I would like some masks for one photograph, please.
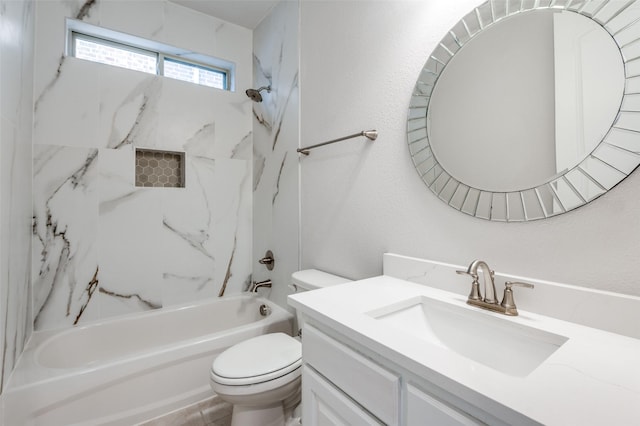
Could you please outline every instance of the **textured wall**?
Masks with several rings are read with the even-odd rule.
[[[376,142],[351,141],[318,150],[301,162],[302,267],[316,267],[354,278],[363,278],[381,273],[381,253],[390,252],[458,264],[467,264],[478,257],[484,259],[497,271],[631,294],[640,295],[640,283],[637,272],[637,259],[640,254],[640,222],[637,217],[640,206],[640,172],[636,172],[609,193],[580,209],[554,218],[530,223],[494,223],[469,217],[448,207],[426,188],[412,166],[406,145],[405,124],[411,91],[427,57],[447,31],[464,15],[482,2],[476,0],[452,1],[427,0],[419,2],[365,1],[353,2],[301,1],[301,140],[323,140],[369,128],[377,128],[381,134]]]
[[[298,45],[299,1],[283,1],[276,6],[254,31],[254,87],[272,85],[272,93],[263,92],[263,103],[253,103],[254,153],[254,267],[254,280],[272,278],[274,285],[268,297],[285,307],[291,273],[297,270],[299,256],[298,245],[299,241],[298,156],[297,152],[299,136],[299,96],[298,73],[299,56]],[[276,259],[274,270],[269,271],[257,262],[268,249],[272,250]]]
[[[228,294],[241,292],[251,275],[251,104],[242,91],[229,92],[63,56],[65,16],[235,62],[237,87],[249,86],[251,79],[251,31],[189,10],[166,1],[71,1],[37,2],[37,15],[35,80],[33,269],[34,319],[35,329],[65,327],[89,321],[214,296],[226,285]],[[139,188],[134,185],[135,147],[186,152],[185,188]]]
[[[30,1],[21,2],[1,0],[0,5],[0,337],[1,347],[0,360],[2,367],[0,378],[0,392],[4,386],[31,332],[29,283],[31,235],[31,198],[32,194],[31,159],[33,75],[34,43],[34,3]]]

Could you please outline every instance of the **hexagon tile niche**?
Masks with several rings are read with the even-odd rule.
[[[136,149],[135,185],[139,187],[160,187],[185,188],[184,157],[184,153],[178,152],[164,151],[141,149]]]

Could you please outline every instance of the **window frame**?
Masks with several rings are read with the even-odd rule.
[[[141,54],[150,57],[154,57],[156,63],[155,66],[155,75],[162,75],[159,71],[160,59],[159,61],[160,54],[157,52],[118,42],[75,31],[71,31],[71,41],[70,56],[76,57],[76,40],[86,40],[94,43],[117,48],[123,50]],[[80,59],[87,60],[98,63],[104,64],[103,62],[93,61],[82,58],[77,58]],[[129,68],[124,68],[127,69],[134,70]]]
[[[220,90],[229,90],[230,71],[209,65],[175,56],[159,53],[158,67],[159,69],[159,75],[165,76],[164,71],[164,66],[165,60],[198,68],[223,75],[224,87]],[[210,86],[202,85],[209,88],[214,86]]]
[[[229,91],[235,91],[235,64],[231,62],[218,58],[193,52],[186,49],[178,48],[154,41],[104,28],[73,19],[67,18],[66,23],[67,34],[65,46],[65,55],[75,57],[75,39],[82,39],[101,44],[150,56],[156,56],[156,70],[155,75],[164,76],[164,63],[165,59],[181,64],[198,68],[215,73],[223,75],[223,88],[215,87],[178,79],[176,80],[214,89]],[[95,63],[105,64],[97,61]]]

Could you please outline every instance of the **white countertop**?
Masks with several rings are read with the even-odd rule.
[[[423,296],[451,303],[492,316],[506,316],[466,305],[466,297],[431,287],[387,276],[381,276],[323,289],[289,296],[289,304],[307,316],[400,366],[490,413],[495,409],[517,424],[529,419],[546,425],[640,425],[640,340],[618,334],[520,310],[519,317],[506,317],[510,321],[567,337],[567,341],[539,366],[525,377],[510,376],[464,357],[448,349],[429,344],[395,327],[387,326],[366,313],[416,296]]]

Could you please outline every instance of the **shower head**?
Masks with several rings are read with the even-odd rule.
[[[263,99],[261,94],[259,93],[263,90],[266,90],[268,94],[272,91],[270,86],[264,86],[257,89],[247,89],[245,93],[252,101],[257,102],[262,102]]]

